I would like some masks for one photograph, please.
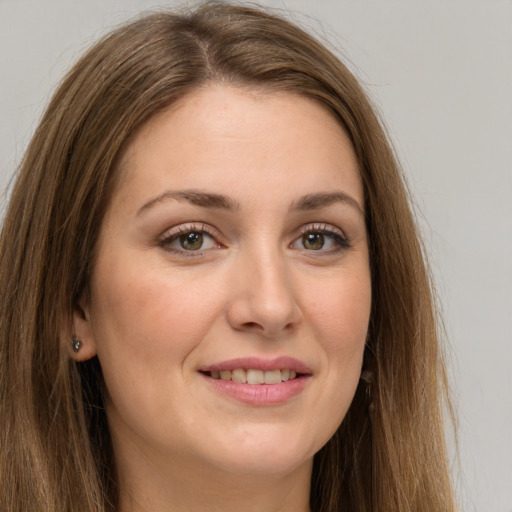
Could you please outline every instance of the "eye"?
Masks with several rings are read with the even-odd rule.
[[[329,225],[322,224],[318,225],[310,225],[306,226],[301,229],[302,235],[292,243],[291,247],[295,249],[311,251],[333,253],[350,247],[349,242],[341,230]]]
[[[159,243],[159,244],[166,249],[178,252],[197,252],[221,247],[220,245],[211,234],[206,231],[204,227],[186,226],[180,226],[167,232]]]
[[[329,241],[327,237],[322,233],[313,232],[309,232],[302,235],[301,243],[305,249],[312,250],[320,250],[324,248],[325,244]]]

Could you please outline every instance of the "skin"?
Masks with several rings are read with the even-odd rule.
[[[371,290],[363,191],[355,156],[347,136],[332,115],[315,101],[288,93],[246,91],[213,84],[186,97],[144,125],[125,149],[119,165],[121,177],[102,225],[89,301],[76,308],[73,328],[84,344],[76,357],[79,361],[98,355],[106,379],[107,411],[119,469],[121,511],[164,511],[228,510],[309,511],[309,488],[313,456],[331,437],[346,414],[359,380],[370,312]],[[266,406],[242,403],[217,391],[198,369],[225,360],[251,356],[267,359],[288,355],[305,363],[312,372],[301,393],[282,403]],[[232,209],[217,204],[197,205],[190,198],[165,196],[161,194],[191,189],[226,196]],[[186,249],[178,235],[193,232],[204,235],[199,250]],[[296,207],[307,194],[340,194],[334,198]],[[309,233],[316,244],[308,243],[302,234]]]

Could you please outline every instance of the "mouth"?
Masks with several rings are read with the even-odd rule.
[[[230,381],[238,383],[246,383],[251,385],[270,384],[278,384],[299,378],[304,375],[296,372],[294,369],[287,369],[266,370],[237,368],[233,370],[216,370],[201,372],[207,376],[217,380]]]
[[[312,373],[306,365],[300,361],[289,357],[281,357],[271,360],[253,357],[230,360],[199,369],[199,373],[209,382],[214,390],[220,394],[248,405],[257,406],[279,405],[285,403],[301,394],[308,385]]]

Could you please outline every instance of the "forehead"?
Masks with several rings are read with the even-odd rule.
[[[283,197],[292,193],[307,194],[313,189],[327,191],[342,185],[364,208],[362,187],[357,162],[350,140],[334,115],[318,102],[294,93],[259,90],[250,91],[217,85],[213,85],[191,93],[151,119],[139,130],[124,150],[119,165],[122,177],[118,192],[123,193],[127,188],[150,195],[161,193],[164,188],[198,187],[225,194],[267,195],[272,191],[280,190]]]

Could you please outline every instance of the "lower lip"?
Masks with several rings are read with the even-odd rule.
[[[245,404],[259,406],[277,405],[284,403],[301,393],[304,389],[309,379],[307,375],[298,377],[294,379],[276,384],[258,384],[254,385],[245,383],[239,383],[232,381],[225,381],[221,379],[215,379],[208,376],[204,375],[208,382],[219,392]]]

